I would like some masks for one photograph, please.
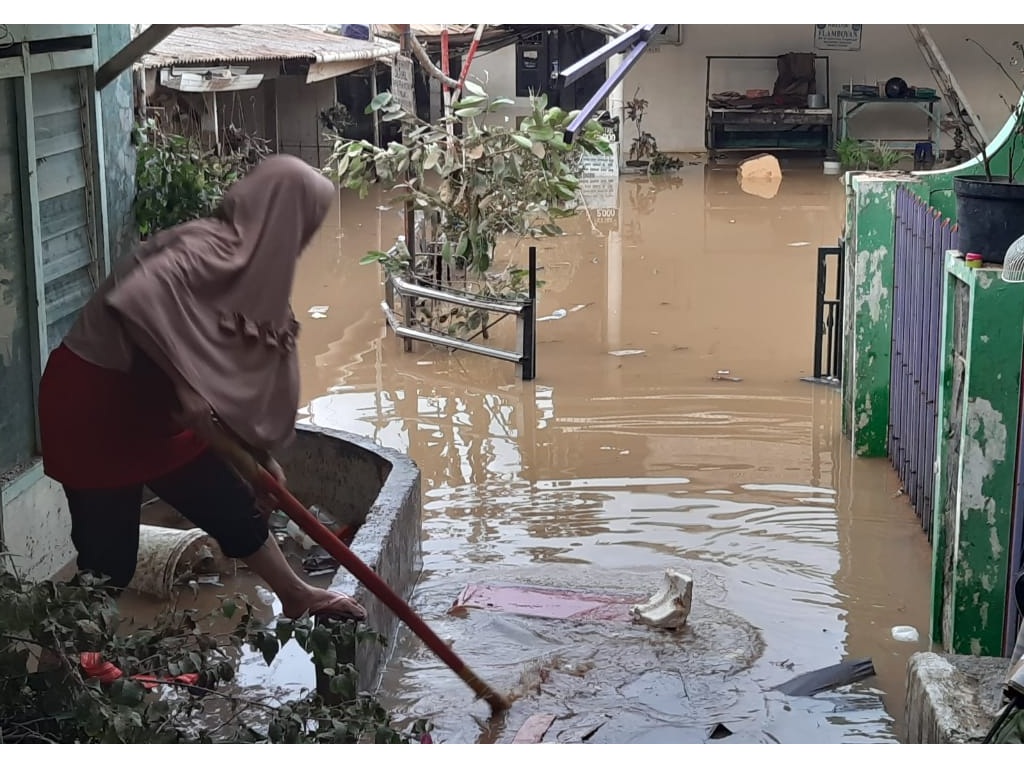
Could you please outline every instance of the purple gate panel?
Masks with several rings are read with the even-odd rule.
[[[938,212],[905,188],[899,188],[896,198],[892,347],[891,354],[889,454],[891,462],[901,481],[906,494],[930,540],[932,527],[937,420],[937,401],[942,319],[941,310],[945,253],[957,246],[957,231]]]

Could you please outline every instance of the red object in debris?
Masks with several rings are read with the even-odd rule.
[[[112,683],[123,676],[123,671],[108,661],[103,661],[101,654],[96,652],[85,652],[80,655],[80,663],[86,677],[95,678],[102,683]],[[158,678],[152,675],[135,675],[131,679],[139,682],[146,688],[151,690],[163,682],[174,682],[192,686],[198,683],[199,677],[198,673],[189,673],[171,677]]]
[[[630,610],[633,605],[646,601],[647,597],[626,595],[598,595],[573,590],[537,587],[521,585],[467,585],[456,600],[452,608],[478,608],[501,611],[534,617],[558,619],[609,621],[632,621]]]
[[[421,735],[420,742],[422,744],[434,744],[433,740],[429,732],[426,732]]]
[[[103,661],[101,653],[87,652],[80,655],[80,663],[86,676],[92,678],[97,678],[102,683],[110,683],[122,677],[123,673],[118,667],[107,661]]]

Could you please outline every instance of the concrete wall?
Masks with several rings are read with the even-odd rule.
[[[70,540],[70,524],[65,497],[61,486],[43,475],[41,463],[36,461],[33,466],[12,482],[0,487],[0,550],[9,554],[7,564],[25,579],[34,580],[49,578],[73,559],[74,550]]]
[[[351,545],[351,552],[373,571],[404,601],[410,598],[422,566],[421,547],[421,495],[419,470],[409,457],[354,434],[300,425],[296,444],[282,459],[291,491],[300,499],[318,499],[323,509],[345,524],[361,524]],[[396,614],[345,569],[341,567],[334,577],[330,588],[354,596],[367,610],[366,624],[388,640],[385,647],[364,643],[357,649],[356,665],[362,690],[375,690],[396,638],[399,622]]]
[[[638,86],[650,103],[644,125],[656,138],[663,152],[703,150],[706,59],[708,55],[777,55],[792,51],[813,51],[813,24],[688,25],[683,26],[683,44],[650,48],[624,80],[624,96],[629,100]],[[1002,125],[1010,112],[998,95],[1007,92],[1005,78],[977,47],[963,40],[973,36],[1007,67],[1013,54],[1010,43],[1024,36],[1024,25],[933,25],[928,28],[991,138]],[[831,66],[831,101],[843,82],[874,82],[898,75],[912,85],[936,86],[905,25],[864,25],[860,52],[828,52]],[[891,139],[922,136],[925,117],[903,106],[896,108],[868,108],[851,120],[851,133]],[[728,78],[728,63],[716,64],[711,92],[772,87],[777,72],[773,61],[764,61],[757,71],[734,65],[733,72],[745,73]],[[514,95],[514,46],[481,57],[473,63],[472,73],[481,78],[484,70],[489,71],[492,95]],[[943,147],[952,146],[951,137],[944,137]]]
[[[130,139],[135,117],[134,95],[131,70],[123,73],[100,93],[100,104],[103,126],[105,174],[107,187],[107,214],[111,261],[116,261],[130,252],[138,242],[138,232],[133,210],[136,187],[136,154]],[[97,25],[98,59],[102,64],[131,40],[130,25]]]
[[[470,77],[481,84],[491,98],[503,97],[515,100],[516,105],[505,108],[502,112],[509,115],[524,115],[529,113],[529,97],[516,97],[515,56],[516,48],[514,44],[497,50],[480,53],[475,56],[470,71]]]

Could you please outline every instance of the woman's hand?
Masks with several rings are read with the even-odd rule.
[[[190,429],[206,442],[212,444],[216,443],[218,436],[214,430],[219,429],[214,421],[214,416],[212,407],[204,398],[187,385],[182,384],[176,387],[180,410],[176,417],[180,426],[185,429]]]

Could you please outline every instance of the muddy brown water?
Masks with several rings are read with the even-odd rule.
[[[618,213],[611,221],[579,216],[567,223],[567,236],[538,243],[543,286],[539,307],[537,379],[521,383],[510,364],[418,344],[410,354],[384,328],[379,270],[357,264],[364,252],[390,245],[402,226],[399,211],[372,197],[362,201],[346,193],[300,264],[292,305],[302,322],[303,421],[358,433],[408,453],[422,470],[424,569],[413,599],[414,607],[482,679],[518,698],[504,719],[489,722],[487,707],[413,635],[403,630],[383,679],[381,697],[402,721],[425,716],[434,722],[436,741],[508,741],[531,713],[555,715],[547,741],[699,743],[720,722],[741,742],[892,742],[901,737],[906,659],[928,645],[930,548],[886,461],[854,459],[839,429],[839,391],[799,380],[811,372],[816,246],[835,243],[842,229],[843,193],[838,179],[794,164],[772,198],[741,190],[732,166],[689,166],[671,178],[622,177]],[[667,567],[691,574],[696,584],[688,628],[673,634],[625,623],[557,621],[475,609],[452,615],[448,608],[468,584],[524,584],[585,590],[597,594],[654,594]],[[787,697],[769,689],[800,673],[858,657],[872,657],[877,676],[812,698]],[[312,684],[312,673],[299,655],[288,652],[268,670],[255,658],[243,668],[243,682],[287,695]],[[913,625],[923,638],[917,643],[896,642],[889,633],[894,625]],[[525,257],[522,245],[502,250],[498,262]],[[720,369],[741,381],[714,380]],[[499,325],[494,339],[511,342]]]

